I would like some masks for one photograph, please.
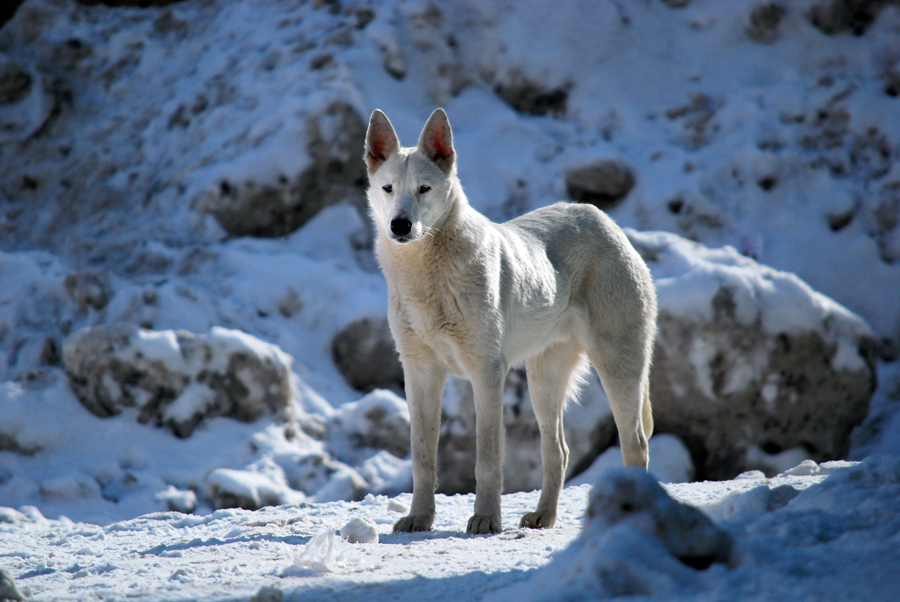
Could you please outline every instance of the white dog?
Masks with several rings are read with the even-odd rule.
[[[366,138],[370,212],[377,228],[376,253],[389,287],[389,322],[403,366],[410,413],[414,490],[411,512],[394,525],[394,531],[429,531],[435,515],[436,461],[443,386],[448,372],[469,380],[473,385],[477,425],[476,500],[467,533],[498,533],[501,529],[503,429],[503,388],[508,369],[525,361],[531,401],[540,427],[543,482],[537,509],[521,518],[521,525],[534,528],[553,526],[568,459],[562,419],[567,398],[573,395],[586,368],[585,354],[598,373],[611,403],[626,466],[648,466],[648,442],[653,426],[649,394],[649,375],[657,312],[656,293],[645,263],[610,217],[590,205],[558,203],[502,224],[493,223],[470,206],[458,178],[451,129],[446,113],[438,108],[430,117],[415,148],[403,148],[390,121],[380,110],[372,113]]]

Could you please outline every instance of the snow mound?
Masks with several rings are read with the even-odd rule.
[[[696,571],[708,569],[713,563],[729,563],[732,547],[732,538],[699,510],[676,501],[650,476],[638,469],[613,469],[602,473],[591,491],[583,532],[568,548],[555,556],[552,563],[509,591],[487,600],[513,599],[518,595],[534,600],[587,599],[622,596],[671,594],[696,591],[700,584]]]
[[[340,529],[340,534],[343,539],[350,543],[378,543],[379,539],[376,525],[372,520],[364,517],[355,517]]]
[[[239,331],[215,327],[206,335],[197,335],[184,331],[152,331],[125,324],[114,324],[82,329],[69,336],[63,344],[63,359],[74,391],[84,406],[96,415],[103,417],[119,414],[124,408],[135,407],[138,411],[138,421],[167,426],[179,437],[188,437],[201,422],[215,416],[228,416],[250,422],[267,413],[280,412],[287,420],[291,406],[291,358],[276,347]]]

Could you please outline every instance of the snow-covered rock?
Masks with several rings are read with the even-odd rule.
[[[565,550],[556,555],[551,563],[532,574],[526,580],[503,593],[505,597],[489,596],[487,600],[515,599],[519,596],[532,600],[583,600],[622,596],[683,594],[702,589],[701,571],[715,564],[731,562],[733,545],[731,536],[715,524],[700,510],[675,500],[650,476],[638,469],[617,468],[603,473],[592,489],[587,507],[584,527],[579,537]]]
[[[814,290],[796,276],[765,267],[729,248],[710,249],[671,234],[629,232],[630,239],[650,266],[657,287],[660,308],[659,329],[651,379],[651,394],[657,431],[675,433],[689,446],[702,478],[726,478],[751,468],[771,469],[779,463],[766,458],[798,447],[802,451],[788,460],[796,464],[805,456],[820,462],[847,456],[852,429],[865,418],[875,385],[874,338],[864,320]]]
[[[74,391],[84,406],[96,415],[103,417],[117,415],[130,406],[137,408],[139,421],[169,428],[180,437],[188,437],[201,422],[214,416],[228,416],[244,421],[253,421],[268,413],[289,417],[292,397],[291,380],[291,358],[277,348],[242,332],[215,327],[205,336],[182,331],[152,331],[125,324],[114,324],[82,329],[69,336],[63,344],[63,359]]]
[[[334,438],[339,434],[346,442],[348,447],[355,450],[370,448],[386,450],[398,458],[408,457],[410,450],[410,418],[407,403],[392,392],[384,390],[375,390],[358,401],[345,404],[336,411],[331,420],[336,432]]]
[[[365,204],[363,193],[366,180],[364,165],[359,158],[359,141],[365,137],[365,123],[360,113],[345,101],[334,100],[320,111],[307,117],[302,130],[304,138],[297,141],[298,147],[305,148],[308,163],[294,172],[273,174],[242,173],[222,175],[196,202],[197,209],[213,214],[228,234],[239,236],[277,237],[287,235],[302,226],[327,205],[349,198],[361,206]]]

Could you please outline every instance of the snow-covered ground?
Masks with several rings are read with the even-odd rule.
[[[0,305],[0,565],[38,599],[292,599],[582,599],[640,593],[644,599],[900,600],[900,362],[900,6],[871,1],[874,20],[826,8],[846,5],[838,0],[764,1],[428,2],[187,1],[149,9],[88,7],[69,0],[27,0],[0,34]],[[854,432],[850,456],[862,465],[800,468],[794,475],[666,485],[670,496],[704,510],[735,542],[730,562],[699,571],[679,563],[637,520],[606,531],[582,522],[590,488],[618,458],[611,448],[563,496],[559,525],[545,532],[512,528],[535,501],[535,493],[504,495],[504,532],[496,537],[465,537],[472,496],[439,497],[435,532],[421,535],[391,535],[397,505],[408,503],[409,459],[359,442],[370,423],[366,411],[403,420],[403,400],[384,390],[365,397],[346,383],[331,358],[331,341],[349,322],[385,314],[385,285],[372,260],[367,222],[357,191],[333,202],[295,232],[269,238],[231,236],[213,214],[253,185],[292,199],[295,176],[317,161],[316,141],[332,144],[356,162],[363,139],[344,145],[340,134],[377,107],[388,113],[405,144],[412,144],[429,113],[440,104],[450,113],[462,182],[473,205],[494,219],[505,219],[566,197],[565,171],[611,157],[634,170],[634,189],[608,212],[622,225],[639,231],[667,230],[712,247],[724,246],[800,278],[866,320],[878,340],[878,383],[867,420]],[[80,328],[121,322],[141,325],[170,346],[180,328],[205,337],[236,337],[261,350],[274,346],[290,357],[290,409],[300,429],[290,433],[276,416],[243,423],[223,415],[207,418],[185,439],[140,418],[137,407],[100,419],[80,404],[61,365],[64,340]],[[691,465],[679,441],[661,436],[653,441],[655,474],[666,482],[688,479]],[[380,543],[346,544],[327,534],[362,516],[374,521]],[[276,504],[254,511],[213,509],[223,492],[251,505]],[[186,414],[209,400],[196,386],[178,407]],[[832,32],[822,23],[823,15],[843,15],[848,29]],[[803,458],[788,454],[778,460],[784,469]]]
[[[465,536],[465,526],[474,500],[472,495],[438,496],[434,531],[420,534],[392,534],[391,527],[412,496],[370,496],[362,501],[270,507],[255,511],[220,510],[204,517],[167,512],[147,515],[101,527],[64,519],[48,520],[34,507],[0,511],[3,562],[24,590],[42,600],[410,600],[591,600],[624,595],[646,600],[895,600],[900,589],[900,508],[900,461],[884,458],[861,463],[804,464],[770,480],[753,472],[731,481],[666,486],[673,499],[700,509],[715,520],[731,543],[718,561],[699,559],[681,562],[671,553],[672,541],[701,537],[710,527],[683,513],[662,489],[642,491],[643,499],[620,518],[608,514],[583,519],[591,487],[584,485],[564,489],[557,526],[547,530],[506,529],[497,536]],[[503,520],[508,526],[537,502],[537,492],[503,496]],[[365,518],[378,540],[351,544],[338,534],[349,522]],[[596,486],[601,489],[612,482],[643,483],[622,469],[600,475]],[[654,519],[667,519],[667,533],[654,532]]]

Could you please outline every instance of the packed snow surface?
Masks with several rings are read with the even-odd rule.
[[[698,569],[679,562],[646,527],[654,508],[676,503],[652,498],[667,495],[661,490],[617,526],[599,530],[591,526],[604,521],[583,518],[591,486],[570,486],[563,491],[557,526],[542,531],[512,527],[537,501],[537,491],[503,496],[503,532],[494,536],[467,536],[464,529],[474,501],[473,495],[438,496],[434,531],[415,534],[393,534],[390,527],[412,498],[408,493],[394,498],[370,495],[360,502],[336,502],[268,507],[257,511],[219,510],[203,517],[170,512],[146,515],[102,527],[65,519],[47,520],[36,508],[0,509],[0,560],[13,574],[19,587],[39,600],[129,599],[140,600],[237,600],[242,599],[327,600],[382,599],[415,601],[456,599],[501,602],[524,600],[585,600],[618,595],[640,595],[642,600],[862,600],[890,602],[900,593],[900,507],[900,461],[885,457],[858,463],[806,463],[771,479],[753,472],[731,481],[667,485],[668,496],[703,510],[732,541],[730,557]],[[668,530],[689,535],[696,525],[675,523]],[[601,473],[595,486],[603,486],[623,470]],[[346,540],[362,531],[378,534],[353,545]]]

